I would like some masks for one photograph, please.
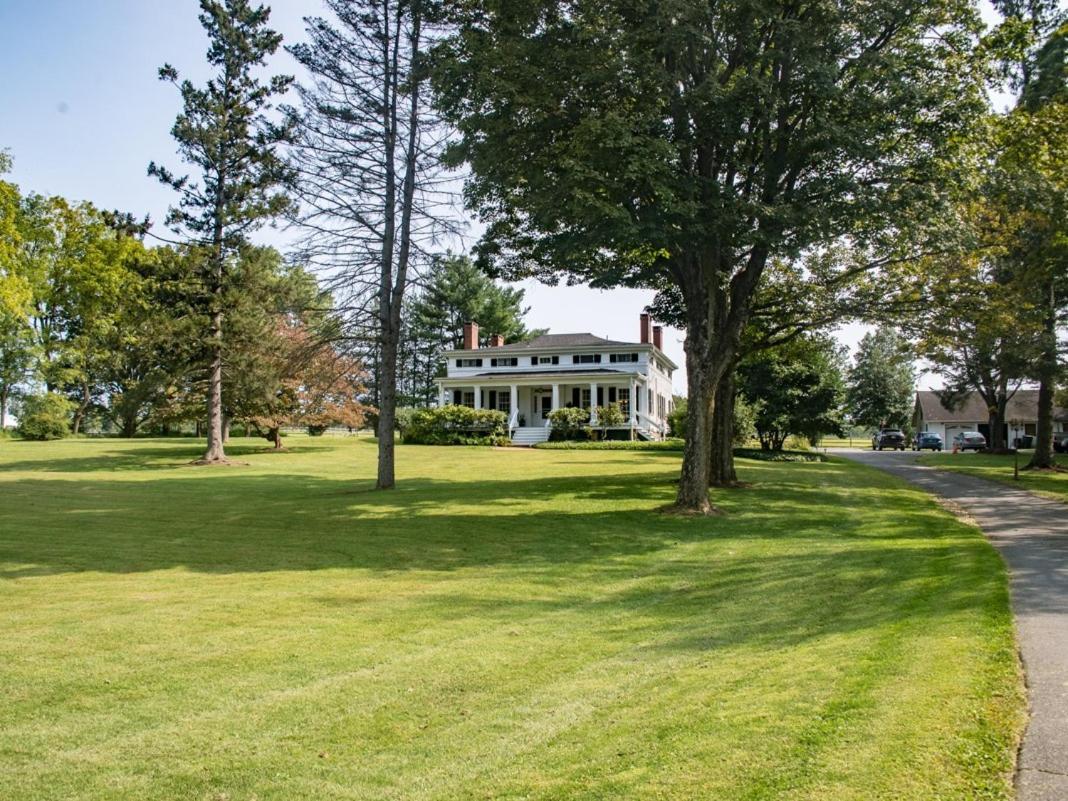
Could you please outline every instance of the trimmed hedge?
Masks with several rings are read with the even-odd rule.
[[[557,441],[534,444],[536,448],[555,450],[610,450],[633,451],[673,451],[682,452],[685,441],[668,439],[661,441],[619,441],[613,440],[591,441]]]
[[[447,405],[442,407],[416,410],[410,416],[402,433],[403,442],[410,444],[443,445],[508,445],[507,416],[504,412],[485,409],[474,409],[460,405]]]
[[[684,448],[684,439],[668,439],[661,441],[620,441],[550,442],[535,444],[536,448],[555,450],[600,450],[681,452]],[[732,451],[737,458],[774,462],[821,462],[826,460],[825,455],[815,452],[793,451],[766,451],[748,448],[736,448]]]

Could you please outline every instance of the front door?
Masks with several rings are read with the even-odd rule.
[[[549,415],[552,409],[552,399],[551,392],[547,390],[535,390],[532,392],[533,404],[533,422],[535,425],[542,424],[549,419]]]

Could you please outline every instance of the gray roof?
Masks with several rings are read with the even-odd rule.
[[[948,408],[943,404],[941,392],[936,390],[917,391],[917,406],[922,415],[922,419],[927,422],[952,423],[986,423],[989,417],[986,403],[977,392],[971,392],[953,409]],[[1038,389],[1019,389],[1007,403],[1006,421],[1037,422]],[[1054,420],[1068,420],[1068,410],[1054,406]]]
[[[634,343],[608,340],[589,333],[571,333],[569,334],[545,334],[523,342],[519,342],[496,347],[481,347],[477,349],[479,353],[488,352],[492,354],[547,349],[591,347],[643,347],[638,343]]]
[[[552,370],[534,370],[515,372],[488,372],[477,374],[477,378],[519,379],[531,377],[539,377],[556,376],[565,377],[577,375],[602,375],[625,376],[637,375],[637,371],[618,370],[603,368],[586,368],[570,369],[565,367]],[[462,380],[463,377],[454,377],[448,380]]]

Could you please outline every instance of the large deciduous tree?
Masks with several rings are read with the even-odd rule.
[[[377,488],[392,488],[395,483],[394,425],[397,396],[398,355],[403,336],[405,297],[417,269],[430,259],[426,248],[442,230],[447,196],[442,194],[440,159],[441,130],[429,107],[424,60],[429,37],[431,4],[425,0],[325,0],[333,19],[307,18],[308,42],[290,47],[290,52],[312,75],[308,85],[300,87],[302,110],[292,112],[301,125],[293,160],[299,172],[306,260],[334,272],[333,290],[355,336],[372,337],[377,399],[379,406]]]
[[[867,334],[862,338],[848,374],[846,404],[853,424],[871,428],[908,426],[914,406],[915,376],[910,347],[905,339],[890,328],[882,328]]]
[[[246,240],[246,234],[289,209],[290,202],[284,190],[291,174],[276,148],[291,138],[287,126],[272,124],[266,117],[274,98],[287,90],[292,78],[278,75],[262,82],[254,73],[279,46],[282,37],[268,27],[269,7],[252,5],[246,0],[201,0],[200,20],[211,42],[206,58],[215,75],[201,88],[186,80],[179,84],[183,107],[172,129],[182,159],[200,172],[199,180],[177,175],[153,162],[148,171],[178,192],[180,200],[169,212],[167,222],[189,238],[189,243],[201,246],[203,257],[199,275],[210,301],[207,344],[207,446],[202,463],[225,462],[223,404],[224,298],[227,286],[226,273],[233,254]],[[178,83],[178,71],[167,64],[160,71],[160,79]]]
[[[488,0],[467,0],[455,5],[458,30],[439,51],[436,85],[439,105],[462,133],[449,160],[471,166],[466,198],[489,226],[477,253],[483,264],[509,276],[668,288],[681,299],[686,335],[689,430],[676,504],[682,510],[708,511],[709,445],[716,387],[734,364],[762,272],[773,255],[789,259],[832,237],[847,236],[869,247],[927,197],[948,149],[983,106],[981,80],[971,56],[979,24],[975,8],[956,0],[849,2],[628,3],[594,0],[502,4]]]

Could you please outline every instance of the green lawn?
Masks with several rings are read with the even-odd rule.
[[[1014,479],[1014,457],[1010,455],[998,455],[975,453],[965,453],[955,454],[947,453],[927,455],[921,458],[921,463],[947,470],[976,476],[1008,484],[1016,488],[1028,490],[1062,501],[1068,500],[1068,472],[1030,471],[1024,469],[1031,457],[1031,451],[1023,451],[1019,454],[1020,480]],[[1062,464],[1066,461],[1064,456],[1058,455],[1058,459]]]
[[[671,499],[680,457],[672,453],[399,447],[399,490],[373,492],[374,445],[366,440],[292,438],[294,451],[265,453],[261,441],[237,440],[230,449],[250,467],[189,468],[199,446],[189,441],[0,442],[0,800],[63,799],[207,800],[442,799],[792,799],[1008,799],[1023,702],[1002,563],[976,530],[953,520],[925,495],[880,472],[848,463],[741,463],[741,477],[755,486],[716,495],[723,517],[684,520],[653,511]]]

